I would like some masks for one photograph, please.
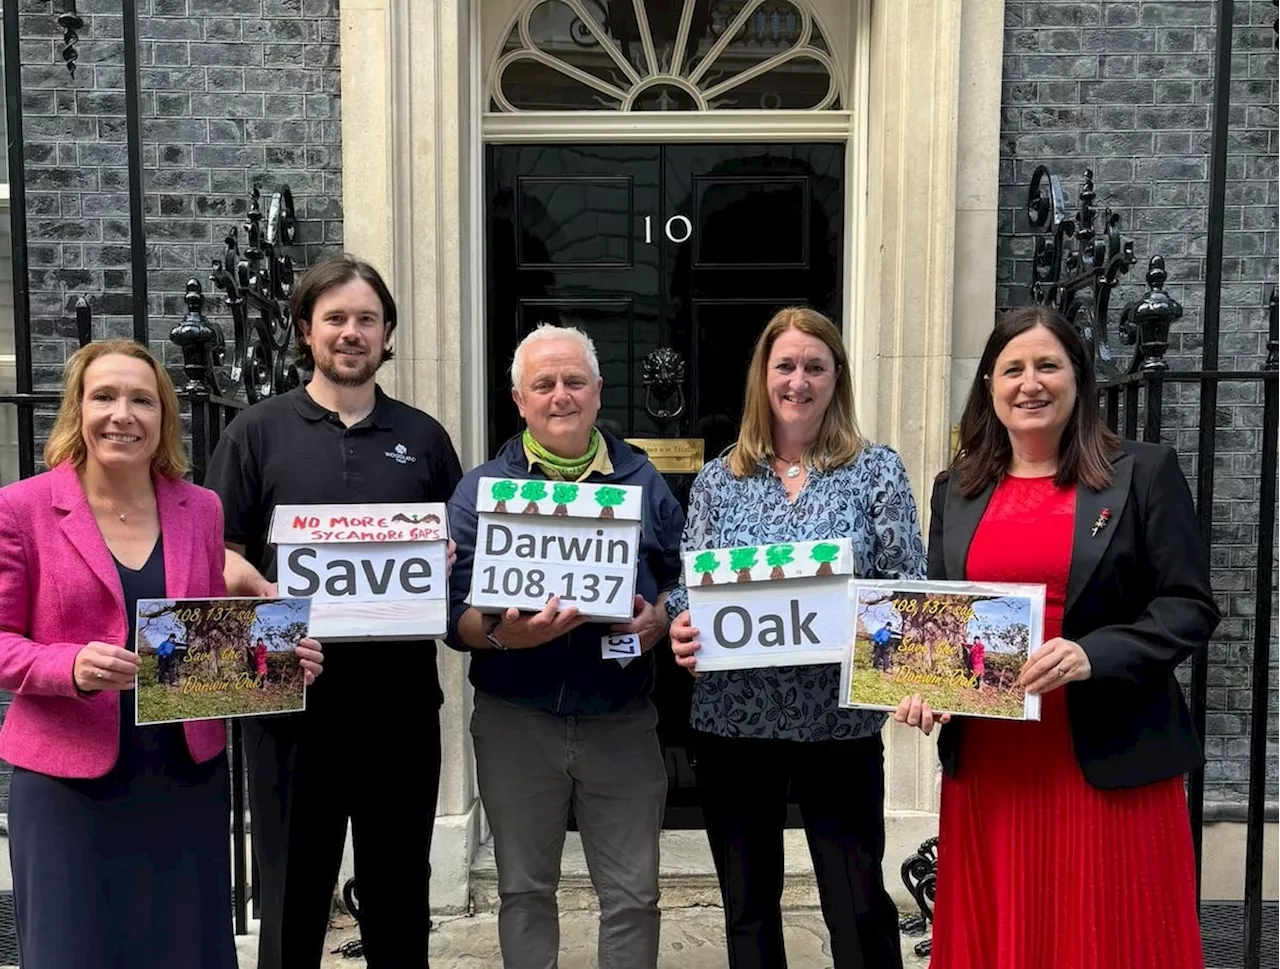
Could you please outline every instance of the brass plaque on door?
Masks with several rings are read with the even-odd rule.
[[[628,438],[627,442],[644,450],[657,470],[662,473],[688,473],[695,474],[700,471],[704,463],[704,439],[682,438]]]

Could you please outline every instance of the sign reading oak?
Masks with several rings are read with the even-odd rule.
[[[477,499],[478,527],[469,604],[481,611],[498,611],[513,606],[523,611],[540,611],[554,594],[561,610],[573,607],[592,619],[616,621],[631,619],[641,521],[642,489],[634,486],[485,477],[479,480]]]
[[[278,547],[277,576],[281,596],[311,598],[310,634],[320,640],[372,640],[438,637],[447,633],[447,520],[445,504],[433,503],[344,505],[287,505],[275,507],[268,539]]]
[[[700,632],[699,670],[718,670],[840,662],[851,636],[849,582],[852,575],[852,552],[849,538],[685,552],[683,557],[692,623]]]

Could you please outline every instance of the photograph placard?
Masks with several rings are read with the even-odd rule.
[[[855,626],[851,650],[846,650],[842,668],[841,706],[884,710],[896,709],[903,697],[918,694],[937,712],[1015,720],[1039,720],[1039,696],[1028,695],[1016,681],[1020,669],[1043,641],[1045,586],[1033,584],[858,580],[850,584]]]
[[[284,505],[275,507],[268,539],[277,546],[277,581],[281,596],[306,597],[312,601],[311,631],[315,639],[339,641],[432,638],[447,633],[448,612],[447,553],[447,517],[445,505],[436,502],[336,505]]]
[[[526,479],[481,477],[477,497],[478,527],[469,604],[481,611],[495,612],[511,607],[527,612],[539,612],[553,595],[559,596],[559,609],[576,607],[580,614],[599,621],[624,621],[632,618],[642,509],[641,487]]]
[[[142,725],[296,712],[305,709],[305,674],[294,651],[301,639],[308,637],[311,601],[297,598],[208,598],[200,599],[139,599],[135,615],[136,647],[140,662],[135,685],[135,722]]]
[[[847,587],[853,571],[850,539],[835,539],[685,552],[683,561],[692,625],[699,630],[698,670],[722,670],[841,662],[849,645],[852,611]]]

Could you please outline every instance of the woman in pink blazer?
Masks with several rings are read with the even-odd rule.
[[[68,362],[61,410],[44,452],[49,471],[0,489],[0,688],[14,695],[0,734],[0,757],[15,766],[8,815],[19,960],[24,969],[167,969],[236,969],[231,924],[228,779],[224,755],[225,721],[135,727],[133,687],[138,666],[132,618],[139,598],[225,596],[221,504],[214,493],[186,482],[177,396],[166,373],[143,346],[126,340],[84,346]],[[306,639],[298,651],[309,683],[320,669],[319,645]]]

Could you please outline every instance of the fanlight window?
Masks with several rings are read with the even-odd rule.
[[[497,111],[699,111],[724,109],[809,110],[840,109],[840,91],[835,64],[818,24],[802,2],[789,0],[544,0],[530,4],[519,16],[506,41],[491,84],[490,109]]]

